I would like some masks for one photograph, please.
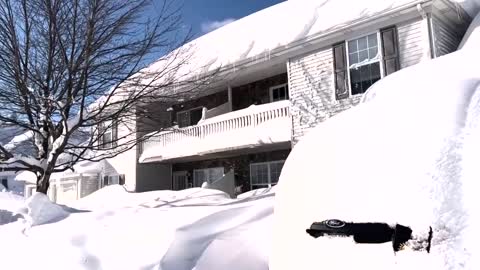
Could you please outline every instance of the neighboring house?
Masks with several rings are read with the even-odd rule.
[[[18,174],[17,172],[7,171],[0,169],[0,183],[6,191],[11,192],[18,195],[24,195],[25,181],[17,181],[16,178]],[[23,133],[23,130],[17,127],[7,126],[8,127],[2,126],[0,134],[0,145],[6,145],[13,140]],[[24,149],[24,144],[17,146],[21,149]],[[22,152],[24,151],[19,151]]]
[[[124,184],[125,176],[117,173],[113,167],[105,160],[97,163],[85,161],[80,162],[74,166],[74,171],[68,171],[61,173],[56,173],[52,174],[50,182],[50,187],[48,191],[48,196],[53,202],[62,203],[70,202],[84,197],[105,186],[116,184]],[[16,179],[25,182],[25,197],[29,197],[36,191],[36,178],[34,174],[27,171],[25,171],[16,176]]]
[[[283,165],[291,149],[304,134],[324,120],[359,103],[362,94],[376,81],[400,69],[455,51],[471,20],[470,16],[457,4],[444,0],[427,1],[397,0],[351,2],[343,0],[319,2],[288,1],[266,9],[234,22],[193,41],[198,56],[206,61],[210,58],[222,65],[223,80],[220,87],[204,90],[199,97],[179,103],[169,109],[153,110],[151,114],[164,119],[164,127],[179,126],[180,130],[164,132],[148,140],[136,149],[108,161],[119,171],[125,174],[127,188],[133,191],[144,191],[156,189],[181,189],[201,186],[203,182],[211,183],[233,173],[237,193],[253,189],[275,185]],[[312,168],[312,178],[321,167],[317,168]],[[123,126],[114,132],[121,135]],[[350,136],[355,141],[355,133]]]

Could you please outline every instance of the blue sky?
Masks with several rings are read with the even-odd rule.
[[[284,1],[286,0],[184,0],[184,7],[182,11],[184,20],[186,24],[191,26],[194,33],[198,36],[210,31],[223,24],[244,17],[257,11]]]

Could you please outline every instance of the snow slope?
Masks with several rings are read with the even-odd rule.
[[[467,30],[459,46],[459,49],[478,49],[478,44],[480,44],[480,11],[474,18],[474,19]]]
[[[274,221],[273,249],[270,264],[270,270],[296,269],[480,269],[480,251],[475,241],[480,235],[475,229],[480,225],[479,213],[475,201],[479,191],[480,127],[480,54],[473,50],[462,50],[395,73],[378,82],[371,90],[365,103],[328,120],[317,127],[295,146],[286,162],[277,188]],[[356,244],[349,238],[312,238],[304,232],[314,222],[328,219],[340,219],[356,222],[383,222],[410,226],[415,232],[426,231],[430,225],[434,228],[432,253],[403,251],[395,256],[391,244],[365,245]]]
[[[57,217],[51,210],[59,209],[56,204],[41,203],[36,212],[53,214],[48,216],[50,221],[43,220],[45,224],[25,230],[25,222],[21,221],[0,226],[0,255],[0,269],[74,269],[113,269],[117,270],[150,269],[175,270],[190,269],[220,270],[227,269],[267,269],[271,239],[268,231],[271,226],[274,194],[264,194],[243,199],[228,199],[228,195],[219,191],[198,188],[181,191],[159,191],[143,193],[129,193],[119,186],[110,186],[71,204],[78,209],[64,208],[70,211],[67,218],[62,211],[57,211]],[[41,196],[37,200],[45,202]]]

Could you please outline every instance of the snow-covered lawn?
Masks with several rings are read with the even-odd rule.
[[[267,269],[271,222],[274,194],[266,192],[256,196],[251,195],[243,199],[229,199],[228,195],[220,191],[198,188],[181,191],[161,191],[142,193],[128,193],[120,186],[110,186],[74,203],[63,208],[45,201],[45,197],[39,194],[26,205],[30,208],[19,211],[28,214],[27,222],[21,221],[0,226],[0,239],[1,269],[175,269]],[[36,222],[48,224],[29,227]]]

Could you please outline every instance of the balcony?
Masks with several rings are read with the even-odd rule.
[[[260,105],[253,105],[245,109],[227,113],[208,119],[201,121],[197,125],[170,131],[160,133],[143,142],[142,147],[143,151],[138,162],[144,163],[176,160],[194,160],[196,158],[208,155],[213,157],[217,155],[236,152],[241,153],[249,149],[262,148],[274,148],[275,146],[288,145],[291,139],[291,118],[289,108],[290,102],[287,100]]]

